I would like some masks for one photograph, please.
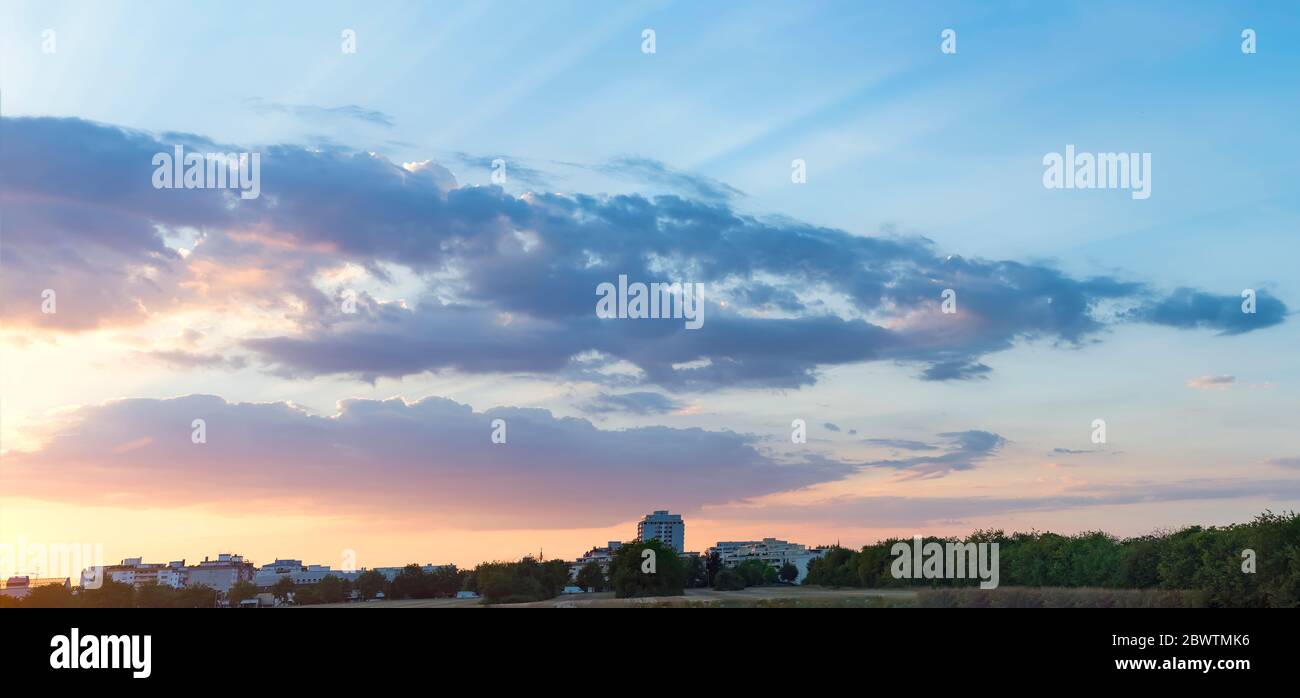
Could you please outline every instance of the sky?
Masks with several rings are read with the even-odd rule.
[[[1300,10],[1294,3],[795,3],[502,3],[4,3],[0,41],[0,543],[102,544],[105,558],[196,559],[222,552],[369,566],[575,556],[604,541],[631,539],[640,516],[662,508],[685,516],[687,549],[766,537],[857,546],[890,536],[959,535],[982,528],[1138,535],[1179,526],[1235,523],[1300,504],[1299,191],[1295,179],[1300,103]],[[628,280],[703,284],[703,320],[598,317],[598,286]],[[1125,189],[1048,189],[1045,157],[1073,152],[1150,154],[1148,199]],[[188,152],[257,154],[258,190],[157,187],[155,155]]]

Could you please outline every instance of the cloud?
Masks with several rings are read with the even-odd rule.
[[[1089,454],[1097,452],[1096,450],[1088,449],[1078,449],[1062,448],[1058,447],[1053,449],[1052,453],[1059,455],[1080,455]]]
[[[976,430],[959,432],[948,432],[937,435],[949,450],[937,456],[918,456],[906,458],[871,461],[867,465],[894,469],[905,472],[904,479],[931,479],[945,476],[953,472],[974,469],[978,463],[991,457],[1006,443],[1006,439],[995,433]]]
[[[865,443],[877,446],[906,450],[936,450],[938,446],[933,445],[918,441],[897,439],[877,438],[870,438],[861,440]]]
[[[1214,329],[1225,335],[1233,335],[1280,324],[1288,313],[1287,308],[1281,301],[1262,291],[1256,291],[1256,313],[1246,313],[1242,311],[1243,299],[1239,296],[1215,295],[1188,288],[1180,288],[1165,298],[1137,308],[1134,315],[1142,321],[1184,329],[1195,328]]]
[[[1268,461],[1269,464],[1290,468],[1300,468],[1300,457],[1284,457],[1282,458],[1275,458]]]
[[[706,177],[674,170],[663,163],[649,158],[634,156],[626,156],[614,159],[595,169],[604,173],[631,177],[666,187],[670,190],[691,198],[711,202],[724,202],[744,196],[743,192],[722,182]]]
[[[880,360],[918,365],[927,381],[991,377],[982,357],[1037,339],[1070,346],[1098,340],[1114,322],[1139,322],[1240,333],[1279,323],[1287,311],[1281,301],[1260,293],[1256,317],[1228,313],[1225,298],[1183,288],[1166,298],[1143,283],[1106,276],[1077,278],[1045,265],[944,255],[923,237],[867,237],[796,221],[744,215],[699,187],[692,196],[598,196],[536,192],[515,196],[498,187],[461,187],[449,170],[432,162],[398,165],[376,154],[284,145],[260,146],[263,195],[245,201],[225,190],[153,190],[151,156],[180,142],[196,150],[247,151],[184,133],[155,136],[74,119],[5,118],[6,240],[3,281],[4,318],[19,325],[67,332],[127,323],[196,304],[272,306],[294,323],[243,342],[261,362],[284,376],[344,375],[369,380],[446,370],[480,373],[527,373],[598,381],[601,365],[631,364],[635,384],[675,391],[729,388],[796,388],[815,383],[824,367]],[[595,317],[595,287],[624,273],[633,281],[676,280],[705,283],[705,326],[687,331],[680,320],[600,320]],[[314,282],[322,271],[345,263],[360,266],[381,284],[399,267],[424,283],[423,293],[403,304],[366,301],[357,315],[342,315],[336,299]],[[59,315],[40,314],[39,297],[45,288],[59,289]],[[959,293],[958,314],[940,313],[940,293],[950,287]],[[183,253],[163,237],[186,230],[200,232]],[[635,171],[659,172],[648,162],[632,158],[619,163]],[[1103,317],[1098,308],[1117,305],[1131,309]],[[575,357],[592,355],[600,361],[579,366]]]
[[[525,159],[500,155],[476,155],[460,152],[456,152],[453,157],[468,167],[490,173],[498,170],[494,162],[499,159],[505,162],[504,172],[508,181],[513,180],[520,182],[532,187],[544,187],[549,185],[549,178],[543,171],[525,164]]]
[[[662,414],[673,412],[682,408],[683,404],[659,393],[647,392],[631,392],[620,394],[601,393],[582,407],[585,412],[595,413],[621,412],[639,415]]]
[[[245,104],[253,111],[260,114],[287,114],[306,121],[316,122],[341,120],[356,120],[385,127],[393,127],[394,117],[379,111],[363,108],[356,105],[347,105],[336,107],[323,107],[314,105],[288,104],[264,100],[255,97],[245,100]]]
[[[841,432],[840,428],[836,425],[827,421],[823,426],[829,431],[834,432]]]
[[[922,372],[921,377],[930,381],[959,380],[985,379],[992,370],[989,366],[982,363],[966,360],[953,360],[933,363]]]
[[[44,446],[37,451],[5,454],[5,494],[97,505],[145,507],[160,504],[269,509],[284,501],[302,509],[358,515],[379,511],[402,511],[440,525],[488,528],[566,528],[607,526],[626,520],[628,512],[649,511],[671,501],[675,510],[691,511],[707,504],[795,489],[842,478],[857,467],[813,456],[796,462],[779,462],[755,448],[755,437],[728,432],[652,427],[612,431],[598,429],[585,419],[557,418],[546,410],[503,407],[477,412],[466,405],[433,396],[410,404],[400,399],[342,401],[336,414],[319,417],[289,403],[231,403],[210,394],[166,399],[130,399],[79,408],[46,427]],[[494,444],[490,439],[496,418],[506,421],[506,444]],[[192,421],[205,420],[206,443],[191,443]]]
[[[247,358],[242,356],[229,357],[216,354],[186,351],[182,350],[161,350],[157,351],[136,352],[137,356],[174,367],[191,369],[198,368],[243,369],[247,364]]]
[[[995,517],[1021,513],[1063,511],[1102,506],[1140,505],[1153,503],[1251,498],[1290,502],[1300,500],[1300,479],[1279,480],[1199,479],[1163,483],[1139,482],[1071,489],[1057,495],[1020,497],[954,497],[848,496],[796,505],[736,505],[709,507],[703,512],[711,519],[730,522],[751,522],[771,525],[783,522],[859,527],[894,528],[921,527],[974,518]]]
[[[1206,375],[1189,379],[1186,382],[1187,387],[1204,390],[1209,389],[1227,389],[1236,383],[1236,377],[1229,375]]]

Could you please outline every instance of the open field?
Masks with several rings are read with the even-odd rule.
[[[558,596],[544,601],[496,605],[511,608],[609,608],[642,607],[720,608],[739,607],[782,608],[869,608],[894,607],[971,608],[1091,608],[1202,607],[1209,605],[1204,593],[1192,590],[1114,589],[1041,587],[1006,587],[985,591],[974,588],[856,589],[809,586],[764,586],[735,591],[721,591],[709,589],[689,589],[681,596],[618,599],[610,592]],[[478,599],[448,599],[444,598],[324,604],[320,607],[377,608],[460,608],[488,607]]]
[[[869,607],[901,602],[905,604],[916,601],[916,592],[908,590],[829,589],[815,587],[775,586],[771,587],[756,587],[738,591],[718,591],[710,589],[689,589],[681,596],[623,599],[616,599],[612,592],[566,595],[544,601],[497,606],[510,608],[631,607]],[[484,607],[478,599],[411,599],[322,605],[313,607],[382,608],[447,608]]]

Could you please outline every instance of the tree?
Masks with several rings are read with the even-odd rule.
[[[358,576],[355,586],[362,600],[368,600],[374,598],[380,593],[384,591],[387,581],[383,574],[377,570],[372,569],[364,572]]]
[[[551,598],[559,594],[569,583],[570,562],[559,559],[553,559],[542,563],[543,573],[542,585],[547,598]]]
[[[29,608],[71,608],[77,604],[77,600],[66,586],[61,584],[51,584],[36,587],[30,590],[26,597],[21,600],[21,606]]]
[[[81,605],[86,608],[131,608],[135,606],[134,599],[135,593],[134,586],[104,578],[100,587],[96,589],[84,589],[80,596]]]
[[[317,589],[317,585],[304,585],[297,588],[294,593],[294,605],[299,606],[312,605],[322,603],[320,596]]]
[[[605,591],[607,583],[606,578],[599,564],[594,561],[589,561],[578,572],[575,579],[577,585],[585,590],[589,590],[598,592]]]
[[[351,583],[332,574],[328,574],[313,586],[320,603],[340,603],[345,601],[349,598],[351,590]]]
[[[140,608],[167,608],[176,607],[178,591],[170,586],[154,583],[141,586],[135,592],[135,607]]]
[[[400,599],[407,598],[428,598],[434,595],[423,570],[418,564],[407,564],[397,575],[393,580],[391,586],[392,597]]]
[[[553,560],[542,563],[531,557],[525,557],[517,562],[493,562],[480,564],[474,571],[474,583],[481,594],[488,603],[513,603],[542,600],[555,597],[568,582],[569,563],[562,560]]]
[[[737,564],[734,570],[744,578],[746,586],[758,586],[766,583],[765,575],[767,570],[772,569],[769,565],[759,560],[750,559]]]
[[[256,598],[258,591],[258,587],[251,582],[244,580],[240,580],[231,586],[226,593],[226,597],[229,605],[233,607],[238,607],[245,600]]]
[[[714,589],[723,591],[740,590],[746,588],[745,577],[735,570],[730,568],[723,568],[714,576]]]
[[[779,573],[779,579],[784,582],[788,583],[792,583],[798,578],[798,568],[793,564],[787,561],[781,566]]]
[[[447,597],[454,596],[460,589],[463,582],[462,578],[463,574],[455,565],[446,565],[435,568],[429,585],[436,597]]]
[[[714,586],[716,574],[724,567],[719,553],[715,551],[709,555],[705,564],[706,578],[705,586]]]
[[[615,551],[610,566],[610,582],[618,598],[680,595],[684,593],[686,570],[684,563],[674,550],[656,539],[625,544]],[[645,550],[653,551],[650,556],[642,555]]]
[[[688,588],[694,588],[707,586],[708,582],[707,574],[704,561],[697,555],[686,558],[686,579],[685,586]]]
[[[179,608],[215,608],[217,604],[217,593],[215,589],[205,585],[199,584],[179,589],[175,596],[175,605]]]
[[[845,548],[835,547],[829,549],[823,557],[809,562],[808,573],[804,581],[804,585],[814,585],[838,587],[857,587],[861,585],[861,580],[858,569],[859,561],[859,553]]]
[[[276,599],[282,603],[287,603],[293,595],[295,588],[292,578],[288,575],[284,575],[279,578],[271,588],[271,592]]]

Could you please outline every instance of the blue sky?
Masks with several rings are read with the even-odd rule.
[[[1226,226],[1243,222],[1279,232],[1295,225],[1296,193],[1290,174],[1298,137],[1286,126],[1299,98],[1284,87],[1300,63],[1293,36],[1299,17],[1291,3],[1175,3],[1135,9],[1116,3],[939,3],[903,13],[880,3],[754,3],[720,9],[691,3],[551,3],[533,8],[511,3],[319,3],[307,14],[290,5],[244,8],[224,16],[201,6],[145,2],[138,11],[52,2],[20,4],[6,28],[6,114],[70,115],[155,131],[185,130],[225,142],[262,143],[323,137],[392,154],[467,153],[518,158],[543,171],[552,161],[597,164],[624,155],[643,156],[728,183],[747,193],[741,207],[870,234],[888,225],[925,234],[963,254],[1056,256],[1063,264],[1129,266],[1165,274],[1170,285],[1237,274],[1233,259],[1215,255],[1215,263],[1163,264],[1174,240],[1214,243]],[[1159,164],[1156,199],[1138,204],[1119,195],[1064,198],[1019,174],[1068,142],[1089,150],[1122,149],[1154,152]],[[364,107],[393,117],[389,128],[345,118],[253,118],[248,99],[281,104]],[[645,190],[639,184],[555,168],[559,185],[585,191]],[[61,32],[57,56],[14,50],[52,26]],[[788,161],[798,156],[810,162],[811,188],[789,187]],[[938,27],[958,30],[958,55],[940,55]],[[355,29],[361,38],[354,56],[338,51],[340,26]],[[649,57],[637,51],[642,27],[655,28],[659,52]],[[1262,51],[1243,56],[1238,33],[1255,27]],[[1239,262],[1257,269],[1285,256],[1270,253]]]
[[[1085,489],[1098,505],[932,516],[929,528],[958,531],[985,524],[1142,532],[1161,525],[1242,520],[1265,507],[1295,506],[1293,459],[1300,456],[1296,307],[1300,307],[1300,188],[1296,184],[1300,9],[1293,3],[928,3],[921,8],[882,3],[389,3],[235,4],[18,2],[5,5],[0,73],[6,139],[46,137],[71,149],[49,159],[101,169],[72,183],[25,168],[20,191],[115,210],[92,183],[137,175],[100,164],[95,144],[118,143],[110,127],[143,132],[160,147],[192,136],[338,172],[338,183],[384,181],[367,160],[334,160],[331,154],[373,153],[392,163],[438,162],[465,193],[447,215],[462,223],[490,208],[557,247],[600,235],[584,216],[602,217],[616,236],[635,234],[637,215],[604,197],[674,195],[691,207],[653,206],[655,220],[687,221],[657,251],[680,250],[720,212],[760,223],[735,229],[733,252],[685,251],[681,257],[737,284],[736,323],[716,314],[719,331],[683,349],[684,357],[738,358],[739,373],[691,385],[680,369],[626,384],[555,368],[590,347],[655,373],[629,340],[595,332],[541,299],[568,286],[532,288],[513,258],[420,263],[400,242],[371,256],[367,219],[403,225],[401,207],[357,213],[355,230],[334,230],[306,182],[278,193],[273,175],[305,176],[267,157],[267,194],[304,202],[301,216],[260,207],[235,221],[209,209],[189,220],[145,197],[124,197],[173,249],[200,250],[180,278],[174,308],[125,321],[109,306],[95,329],[58,327],[43,342],[11,338],[6,346],[5,447],[36,464],[63,453],[49,417],[123,398],[162,400],[214,394],[234,405],[287,401],[315,415],[340,414],[339,400],[449,399],[481,413],[494,408],[540,408],[608,430],[665,428],[751,435],[760,455],[818,476],[756,476],[751,488],[649,507],[687,507],[702,536],[780,535],[858,540],[911,531],[915,517],[844,516],[829,528],[816,507],[845,498],[900,497],[1050,497]],[[986,288],[983,323],[952,347],[910,294],[871,306],[845,260],[895,260],[876,269],[891,289],[919,287],[949,254]],[[1126,192],[1045,190],[1042,157],[1070,144],[1082,151],[1152,153],[1152,198],[1134,201]],[[1190,312],[1178,323],[1103,318],[1107,311],[1143,313],[1187,288],[1222,306],[1250,287],[1283,304],[1267,323],[1243,333]],[[446,272],[472,279],[466,301],[531,322],[526,359],[500,348],[526,341],[474,322],[420,315],[418,299],[445,292]],[[375,325],[318,327],[293,314],[305,297],[343,278],[372,295]],[[968,466],[913,480],[896,464],[907,455],[860,442],[864,438],[921,440]],[[67,501],[36,486],[0,523],[76,537],[76,522],[52,524]],[[1010,301],[1029,291],[1004,262],[1062,276],[1042,283],[1044,299],[1079,292],[1085,313],[1029,317],[1040,305]],[[531,510],[559,548],[618,529],[641,512],[548,524],[545,509]],[[908,337],[870,357],[836,350],[876,345],[874,330],[832,326],[855,291],[865,318]],[[342,252],[235,251],[249,227]],[[790,336],[771,331],[781,314],[756,300],[759,290],[803,293]],[[9,259],[31,260],[40,216],[11,216]],[[1186,497],[1135,504],[1123,489],[1226,491],[1247,481],[1251,495]],[[565,227],[518,208],[591,196]],[[388,356],[410,350],[401,368],[344,361],[378,337]],[[252,270],[277,266],[305,274],[297,287],[268,289]],[[790,448],[788,423],[796,417],[842,430],[814,429],[808,450]],[[968,453],[943,434],[999,434],[999,445]],[[961,381],[918,378],[947,359],[969,363]],[[190,365],[133,365],[131,356],[189,352]],[[512,173],[501,193],[483,197],[495,157]],[[629,390],[666,409],[600,412],[591,405],[633,404]],[[1089,442],[1091,420],[1106,417],[1113,445],[1101,450]],[[780,234],[825,244],[833,253],[808,257]],[[304,295],[280,308],[249,299],[250,292]],[[745,446],[719,443],[709,457],[749,459]],[[628,237],[605,254],[657,250]],[[957,54],[940,53],[940,31],[957,31]],[[1242,29],[1257,31],[1258,53],[1241,52]],[[807,184],[791,183],[791,160],[807,162]],[[792,502],[808,516],[762,519]],[[342,30],[356,31],[357,53],[340,52]],[[1132,293],[1100,289],[1092,280],[1142,286]],[[392,278],[353,273],[371,263],[385,266]],[[641,52],[643,29],[655,30],[656,53]],[[57,52],[40,51],[44,30],[56,31]],[[438,354],[450,333],[470,348]],[[106,126],[71,127],[48,117],[73,117]],[[102,514],[134,521],[138,506]],[[432,518],[412,536],[448,528]],[[11,261],[14,294],[27,281]],[[873,239],[897,241],[901,248],[873,249]]]

